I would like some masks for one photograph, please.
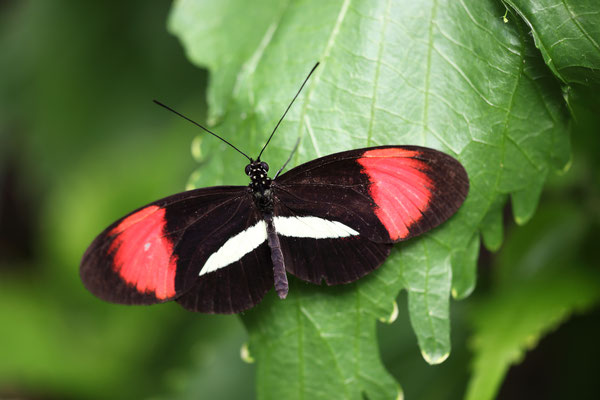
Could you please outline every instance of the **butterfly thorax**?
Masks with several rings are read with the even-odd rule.
[[[245,171],[250,178],[250,182],[249,186],[253,192],[255,204],[264,213],[273,211],[273,204],[271,186],[272,180],[267,175],[269,167],[267,163],[259,161],[253,161],[252,163],[247,165]]]

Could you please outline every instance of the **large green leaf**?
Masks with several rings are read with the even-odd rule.
[[[275,169],[285,161],[298,137],[301,143],[292,164],[345,149],[392,143],[427,145],[456,156],[469,172],[471,187],[468,199],[455,217],[430,234],[399,246],[383,267],[363,280],[344,287],[319,287],[292,281],[289,298],[281,302],[272,294],[259,306],[242,317],[249,331],[251,355],[257,360],[258,398],[339,398],[341,392],[345,398],[392,398],[398,394],[398,386],[380,364],[375,337],[376,319],[389,319],[397,293],[403,288],[408,292],[411,321],[424,357],[429,363],[441,363],[449,354],[449,296],[465,297],[473,290],[480,229],[486,245],[495,249],[502,240],[502,206],[510,195],[516,219],[524,223],[533,213],[546,175],[554,168],[564,168],[569,156],[566,121],[561,92],[536,49],[525,26],[516,20],[503,24],[504,6],[491,0],[438,1],[362,0],[272,2],[233,0],[219,1],[181,0],[175,4],[169,24],[171,31],[180,37],[192,62],[211,70],[211,82],[208,95],[212,122],[219,132],[254,157],[306,74],[317,60],[322,62],[263,156]],[[202,167],[193,177],[192,186],[205,186],[224,182],[245,184],[244,158],[214,140],[201,140]]]
[[[548,65],[558,78],[567,83],[577,83],[585,85],[600,84],[600,11],[597,0],[503,0],[521,16],[531,29],[536,44]]]

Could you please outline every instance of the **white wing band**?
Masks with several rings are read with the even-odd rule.
[[[200,276],[224,267],[235,262],[240,260],[243,256],[249,253],[261,245],[267,238],[266,223],[262,220],[256,224],[239,233],[227,240],[223,246],[209,257],[200,272]]]
[[[285,236],[291,237],[312,238],[316,239],[337,238],[359,235],[357,231],[337,221],[333,221],[311,216],[305,217],[275,217],[274,222],[275,228],[278,234]]]

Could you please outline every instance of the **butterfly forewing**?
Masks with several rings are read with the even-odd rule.
[[[151,304],[172,300],[181,296],[195,286],[198,280],[212,280],[211,273],[201,274],[201,270],[207,263],[211,255],[217,252],[227,240],[259,221],[260,217],[252,202],[252,195],[247,187],[213,187],[180,193],[154,202],[135,211],[112,224],[94,240],[84,255],[81,266],[80,273],[85,286],[94,294],[104,300],[125,304]],[[218,259],[210,264],[222,268],[235,263],[235,259],[225,266],[222,259]],[[268,268],[264,273],[264,281],[269,279]],[[217,285],[229,285],[229,282],[220,281]]]
[[[466,196],[469,187],[467,175],[461,164],[453,158],[436,150],[415,146],[384,146],[348,151],[323,157],[301,165],[282,175],[274,182],[275,210],[277,215],[310,215],[340,222],[358,231],[362,236],[374,242],[395,243],[423,233],[435,227],[447,219],[460,207]]]
[[[424,233],[448,219],[460,206],[468,193],[468,180],[464,168],[453,158],[436,150],[414,146],[384,146],[348,151],[320,158],[299,166],[284,174],[274,182],[275,214],[280,217],[295,217],[295,228],[280,233],[287,271],[309,282],[335,284],[352,282],[381,265],[390,252],[390,244]],[[346,227],[337,231],[330,226],[335,223]],[[320,220],[310,226],[305,221]]]

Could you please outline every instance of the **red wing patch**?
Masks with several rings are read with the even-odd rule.
[[[428,164],[416,158],[421,154],[417,151],[398,148],[385,148],[366,151],[357,161],[362,166],[364,171],[368,176],[371,183],[370,194],[377,207],[375,213],[388,232],[392,240],[396,241],[406,238],[409,234],[409,228],[420,220],[429,206],[432,197],[433,181],[427,176]]]
[[[115,272],[125,281],[135,287],[137,291],[143,294],[150,293],[160,300],[164,300],[175,296],[175,279],[177,259],[173,254],[173,245],[164,234],[165,220],[165,209],[153,204],[125,218],[115,228],[110,231],[110,235],[117,235],[109,248],[109,252],[113,254]]]

